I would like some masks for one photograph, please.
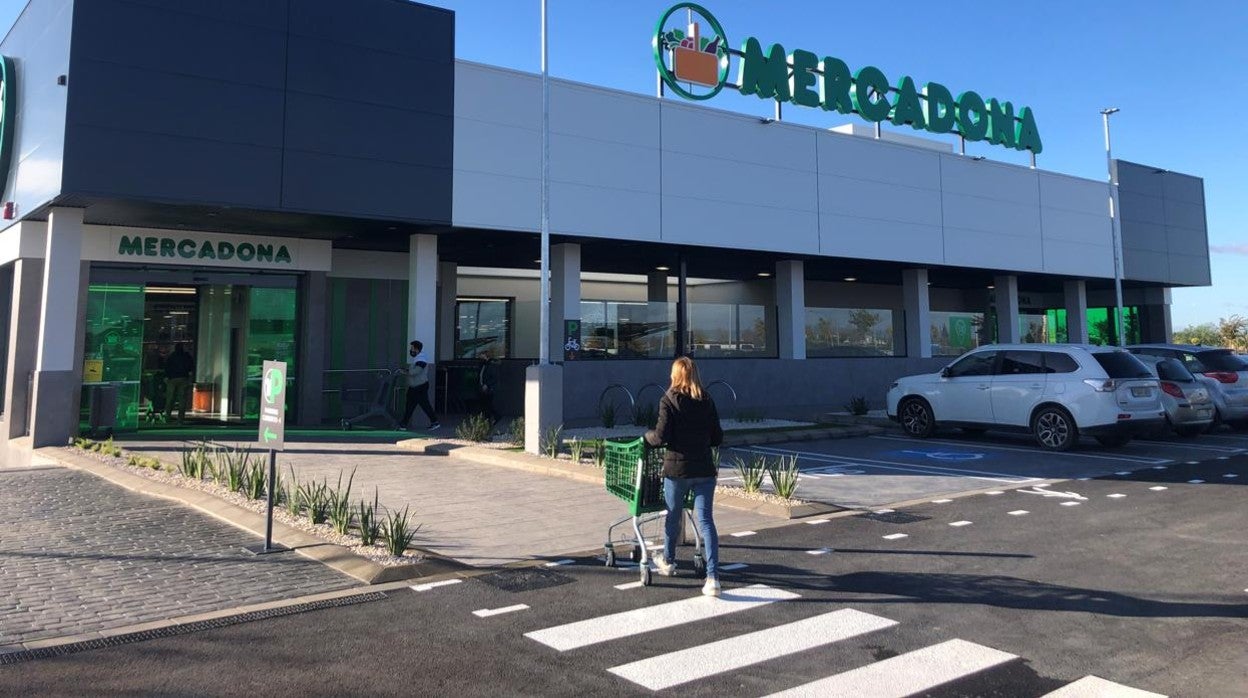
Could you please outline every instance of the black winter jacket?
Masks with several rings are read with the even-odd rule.
[[[645,435],[646,442],[652,446],[666,445],[663,472],[664,476],[675,478],[690,478],[709,477],[717,475],[717,469],[712,457],[712,447],[722,444],[723,434],[715,404],[709,395],[698,401],[689,396],[668,390],[660,400],[656,427]]]

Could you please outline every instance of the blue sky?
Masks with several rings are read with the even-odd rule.
[[[747,35],[844,59],[851,67],[875,65],[892,79],[907,73],[920,82],[935,80],[958,90],[969,89],[1033,107],[1045,146],[1037,164],[1044,169],[1099,179],[1106,175],[1100,109],[1112,105],[1123,110],[1113,117],[1114,156],[1204,178],[1214,287],[1175,290],[1173,312],[1175,328],[1248,311],[1248,204],[1238,168],[1248,154],[1236,115],[1248,114],[1248,91],[1242,89],[1248,51],[1242,28],[1248,26],[1248,3],[1232,0],[1181,3],[1170,0],[1061,0],[981,6],[965,13],[953,5],[905,0],[880,5],[831,3],[821,0],[702,0],[724,26],[733,45]],[[656,80],[649,44],[657,19],[671,3],[665,0],[549,0],[551,75],[635,92],[653,93]],[[460,58],[536,72],[539,68],[539,0],[426,0],[457,12],[457,54]],[[770,103],[725,93],[714,101],[715,107],[767,115]],[[822,126],[844,123],[818,110],[786,109],[785,119]],[[968,153],[1025,164],[1025,156],[997,147],[980,146]],[[0,26],[10,26],[25,0],[0,0]]]

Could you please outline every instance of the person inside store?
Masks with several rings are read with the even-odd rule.
[[[411,418],[417,406],[420,407],[430,422],[428,429],[433,430],[439,429],[440,425],[429,399],[429,359],[423,352],[423,343],[418,340],[412,340],[409,345],[409,359],[405,370],[407,378],[407,384],[405,412],[399,427],[404,430],[408,429]]]
[[[722,444],[723,433],[715,404],[701,383],[697,368],[693,360],[683,356],[676,359],[671,368],[670,387],[660,400],[656,427],[645,434],[645,442],[652,447],[666,446],[663,462],[664,490],[666,510],[663,557],[655,560],[657,571],[664,576],[673,576],[676,571],[676,547],[681,530],[684,503],[689,493],[693,493],[694,517],[702,536],[706,552],[706,578],[702,591],[706,596],[719,596],[721,587],[718,578],[718,538],[712,510],[718,469],[711,449]]]
[[[165,361],[164,369],[166,381],[166,392],[164,410],[166,421],[171,415],[175,401],[178,405],[179,423],[183,423],[190,396],[195,365],[194,359],[185,349],[181,343],[174,344],[173,351]]]
[[[479,379],[480,409],[482,414],[493,424],[497,423],[499,419],[495,406],[495,398],[498,390],[499,378],[499,362],[493,358],[491,351],[487,349],[480,354],[482,362]]]

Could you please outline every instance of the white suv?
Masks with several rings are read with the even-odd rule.
[[[991,429],[1030,431],[1042,448],[1059,451],[1070,450],[1082,434],[1092,435],[1105,446],[1124,446],[1134,435],[1157,430],[1165,425],[1159,383],[1146,366],[1130,353],[1117,348],[1089,345],[1011,344],[983,346],[967,353],[939,373],[905,377],[892,384],[887,397],[887,414],[911,436],[923,438],[931,436],[938,426],[956,426],[975,434]]]

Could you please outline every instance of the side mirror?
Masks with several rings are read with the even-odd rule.
[[[948,366],[941,369],[940,374],[942,378],[949,378],[950,370]]]

